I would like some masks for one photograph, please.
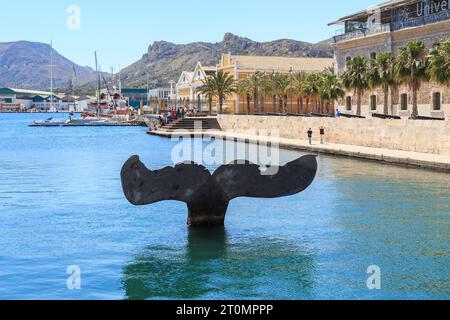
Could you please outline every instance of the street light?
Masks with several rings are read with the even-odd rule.
[[[262,110],[261,110],[264,115],[265,113],[266,96],[266,71],[264,71],[263,74],[263,89],[262,106]]]
[[[292,87],[290,89],[289,88],[290,98],[290,110],[292,111],[293,102]],[[292,78],[293,72],[293,68],[291,67],[289,72],[290,76],[290,85],[292,86]]]
[[[275,71],[274,69],[271,75],[272,89],[272,112],[276,112],[276,101],[275,88],[274,79],[275,75]]]

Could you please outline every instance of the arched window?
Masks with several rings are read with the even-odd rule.
[[[372,52],[370,55],[371,60],[372,59],[376,59],[377,55],[377,53],[376,52]]]
[[[347,111],[351,111],[352,109],[352,98],[351,96],[347,96],[346,101],[346,107]]]
[[[434,111],[438,111],[441,110],[441,94],[440,92],[437,92],[433,93],[433,109]]]
[[[406,111],[404,110],[408,110],[408,95],[405,93],[401,95],[401,110]]]
[[[370,103],[371,111],[376,111],[377,109],[377,97],[376,95],[372,95],[370,98]]]

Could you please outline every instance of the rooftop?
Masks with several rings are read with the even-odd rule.
[[[374,10],[379,10],[383,12],[391,10],[402,7],[419,2],[419,0],[391,0],[380,4],[358,12],[341,18],[328,24],[330,26],[332,25],[344,23],[348,21],[357,21],[366,18],[376,12]]]
[[[262,71],[270,71],[274,70],[280,72],[289,72],[290,70],[294,71],[315,72],[322,71],[329,67],[333,66],[334,62],[334,58],[321,58],[297,57],[293,58],[289,57],[259,56],[245,56],[231,55],[231,63],[237,62],[239,69]]]
[[[50,96],[51,94],[50,92],[34,90],[21,89],[11,88],[0,88],[0,94],[7,95],[27,95],[34,96],[38,95],[43,96]]]
[[[343,17],[336,21],[330,23],[329,25],[343,24],[344,28],[337,31],[334,39],[336,43],[339,42],[357,39],[377,34],[394,32],[399,30],[417,27],[430,24],[445,22],[450,20],[450,1],[446,0],[392,0],[356,13]]]

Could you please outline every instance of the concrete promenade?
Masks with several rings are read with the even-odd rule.
[[[178,134],[175,136],[212,137],[218,139],[228,139],[251,143],[268,143],[279,144],[280,148],[294,150],[304,151],[322,154],[326,154],[351,157],[356,158],[374,160],[394,164],[405,165],[440,170],[445,171],[450,173],[450,156],[397,150],[349,145],[326,143],[322,145],[318,141],[314,141],[313,145],[309,145],[308,141],[304,140],[283,138],[277,138],[239,133],[231,131],[208,131],[204,133],[192,133]],[[160,131],[154,131],[148,133],[169,138],[173,136],[171,133]]]

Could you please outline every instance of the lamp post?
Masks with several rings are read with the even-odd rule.
[[[265,110],[266,96],[266,71],[264,71],[263,74],[263,93],[261,101],[261,106],[262,104],[261,111],[264,115],[265,114]]]
[[[293,100],[292,87],[290,89],[289,87],[290,101],[290,109],[292,112]],[[290,76],[290,86],[292,86],[292,78],[293,72],[293,68],[291,67],[289,72]]]
[[[271,75],[272,89],[272,112],[276,112],[276,99],[275,88],[274,79],[275,75],[275,71],[274,69]]]
[[[255,88],[254,105],[254,113],[258,113],[259,111],[259,103],[258,99],[259,95],[258,86],[258,80],[259,74],[257,73],[255,73]]]

